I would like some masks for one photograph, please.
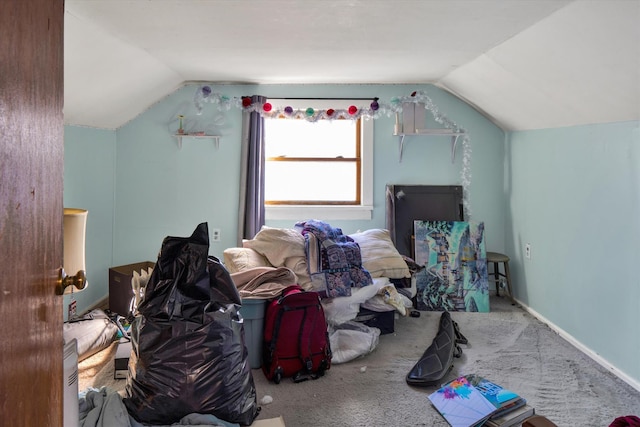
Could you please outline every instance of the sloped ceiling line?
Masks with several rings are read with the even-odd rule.
[[[250,82],[257,84],[436,84],[470,104],[505,130],[526,130],[640,119],[640,0],[490,0],[406,1],[328,0],[321,3],[286,0],[253,3],[250,9],[241,2],[222,0],[168,0],[156,3],[143,0],[67,0],[65,18],[65,124],[117,129],[189,81]]]

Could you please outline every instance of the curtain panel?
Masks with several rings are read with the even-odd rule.
[[[264,205],[265,193],[265,152],[264,119],[259,112],[243,112],[242,127],[241,167],[238,227],[238,245],[242,247],[242,239],[252,239],[265,223],[265,209]],[[254,94],[251,98],[252,103],[265,103],[268,98]]]

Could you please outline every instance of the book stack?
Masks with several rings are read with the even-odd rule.
[[[481,426],[494,427],[509,427],[519,425],[527,418],[535,414],[534,408],[527,404],[526,399],[513,392],[502,387],[480,376],[471,374],[456,379],[446,384],[429,396],[429,400],[452,427],[477,427]]]

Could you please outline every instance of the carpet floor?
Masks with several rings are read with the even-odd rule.
[[[551,329],[519,307],[510,305],[506,298],[491,296],[491,313],[452,312],[451,316],[469,341],[469,345],[461,345],[463,356],[454,360],[454,368],[442,381],[447,382],[461,375],[474,373],[487,378],[523,396],[538,414],[544,415],[559,426],[608,426],[617,416],[640,415],[640,393],[570,344]],[[287,427],[360,426],[376,427],[445,426],[449,425],[431,405],[427,396],[438,388],[408,386],[405,377],[436,335],[441,313],[422,311],[419,318],[396,318],[394,333],[382,335],[376,349],[367,355],[343,364],[335,364],[319,379],[296,383],[285,377],[280,384],[269,383],[259,368],[252,371],[259,403],[266,395],[273,399],[270,404],[261,404],[260,420],[282,416]],[[127,380],[113,380],[113,360],[115,344],[82,362],[79,367],[79,389],[105,386],[122,394]]]

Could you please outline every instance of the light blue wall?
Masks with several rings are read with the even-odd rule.
[[[63,305],[64,309],[63,313],[65,320],[67,316],[67,306],[72,298],[76,299],[78,313],[82,313],[108,295],[108,269],[112,264],[113,217],[114,185],[116,135],[114,131],[66,126],[64,136],[64,207],[88,209],[86,232],[85,257],[88,285],[83,291],[74,293],[73,297],[65,295]]]
[[[188,121],[196,115],[193,100],[198,85],[189,85],[177,91],[117,131],[117,147],[114,263],[123,264],[155,258],[163,237],[169,235],[189,235],[199,222],[208,221],[210,228],[221,228],[221,242],[211,242],[211,254],[221,257],[224,249],[236,244],[241,127],[241,109],[233,108],[224,112],[225,123],[219,149],[215,149],[213,142],[206,140],[185,140],[181,151],[168,126],[179,112],[186,112]],[[222,85],[212,87],[213,91],[231,97],[258,94],[274,97],[379,97],[381,102],[389,102],[393,97],[404,96],[415,90],[425,90],[444,114],[470,132],[473,150],[471,202],[474,219],[487,221],[487,241],[494,250],[504,250],[504,197],[497,189],[502,189],[504,133],[463,102],[431,86],[375,85]],[[403,161],[399,163],[398,138],[393,136],[394,117],[376,119],[374,126],[374,210],[372,221],[331,221],[332,225],[341,227],[345,233],[368,228],[385,226],[384,197],[385,184],[430,184],[449,185],[461,183],[462,147],[458,148],[456,162],[451,164],[449,138],[412,137],[406,144]],[[206,124],[219,111],[215,105],[205,104],[204,113],[197,119]],[[267,225],[278,227],[292,227],[295,221],[270,221]],[[318,177],[299,177],[299,179],[318,179]]]
[[[640,384],[640,339],[638,317],[640,309],[640,280],[638,274],[640,263],[640,136],[639,122],[618,123],[510,133],[506,153],[506,191],[508,203],[507,251],[513,258],[514,291],[519,299]],[[531,244],[531,259],[524,259],[524,246],[527,242]]]

